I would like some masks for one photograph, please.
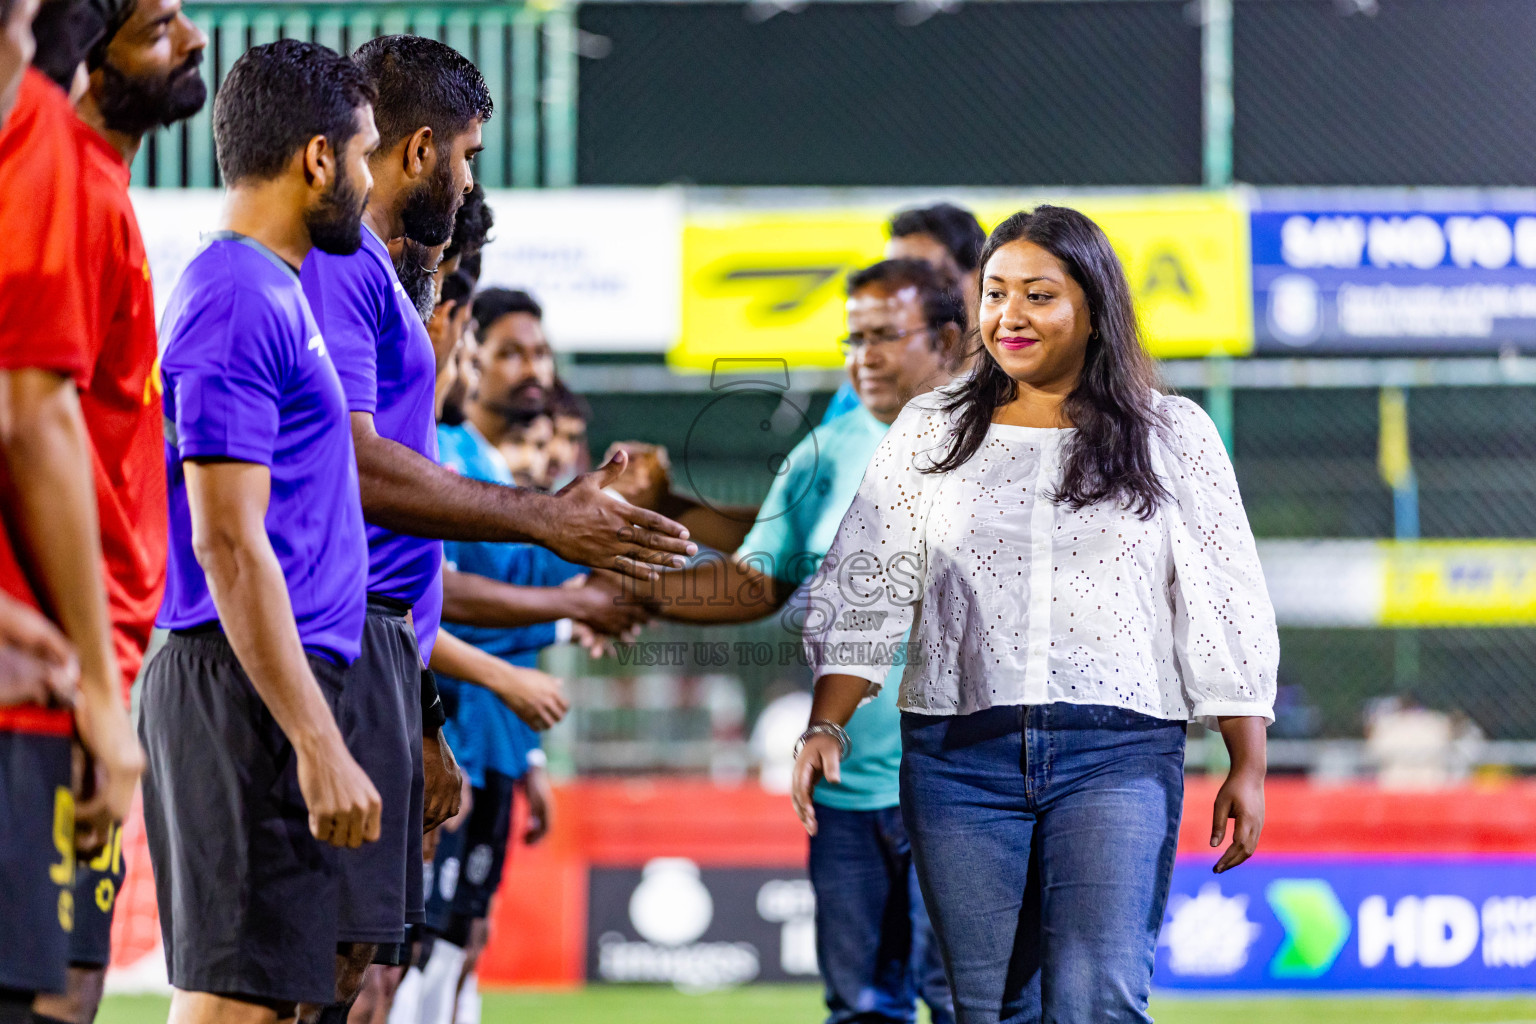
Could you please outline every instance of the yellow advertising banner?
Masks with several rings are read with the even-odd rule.
[[[1384,542],[1384,580],[1381,624],[1403,627],[1465,627],[1528,626],[1536,623],[1536,544],[1529,541],[1449,541]]]
[[[798,209],[794,210],[690,212],[684,229],[681,339],[668,355],[676,369],[708,371],[717,358],[779,357],[794,367],[836,367],[843,361],[835,341],[845,333],[843,280],[849,271],[881,258],[889,210],[864,208]],[[1073,196],[1061,202],[1079,209],[1101,223],[1125,264],[1153,354],[1163,358],[1249,353],[1253,342],[1247,212],[1238,195],[1225,191]],[[988,229],[1013,212],[1050,200],[1042,197],[1013,204],[988,204],[975,211]]]

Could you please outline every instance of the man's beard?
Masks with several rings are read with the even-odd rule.
[[[343,173],[333,183],[322,196],[319,205],[305,213],[305,221],[313,246],[323,252],[335,255],[352,255],[361,247],[362,220],[368,195],[354,188],[351,179]]]
[[[435,268],[429,268],[425,265],[431,254],[430,247],[418,243],[407,237],[399,260],[395,261],[395,269],[400,283],[424,324],[432,318],[436,304]]]
[[[548,390],[533,380],[525,380],[500,395],[488,396],[481,389],[476,396],[477,401],[488,410],[502,417],[514,425],[525,426],[540,417],[548,414]],[[532,397],[530,385],[539,387],[538,397]]]
[[[436,171],[428,181],[424,182],[409,196],[402,214],[404,233],[407,238],[426,246],[437,246],[449,241],[453,233],[457,211],[463,200],[463,195],[454,193],[449,161],[440,153]]]
[[[203,51],[194,51],[184,63],[165,77],[148,79],[130,77],[108,62],[101,64],[102,81],[100,90],[94,90],[106,128],[139,137],[157,127],[173,124],[190,116],[202,108],[207,99],[207,87],[198,70]]]

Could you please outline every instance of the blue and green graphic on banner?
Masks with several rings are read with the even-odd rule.
[[[1205,862],[1179,861],[1158,949],[1155,981],[1160,987],[1186,989],[1536,989],[1536,859],[1434,858],[1302,859],[1276,856],[1252,862],[1218,878]]]

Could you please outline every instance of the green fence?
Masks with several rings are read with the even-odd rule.
[[[439,39],[470,57],[482,69],[496,105],[496,115],[484,130],[485,151],[478,161],[478,174],[487,187],[565,186],[575,183],[576,33],[573,8],[557,3],[516,4],[482,3],[400,5],[353,2],[329,4],[213,3],[187,4],[187,12],[209,37],[203,72],[211,87],[210,103],[185,123],[155,132],[133,166],[135,185],[159,187],[215,187],[219,182],[214,151],[211,97],[236,59],[250,47],[288,37],[321,43],[344,53],[376,35],[411,33]]]

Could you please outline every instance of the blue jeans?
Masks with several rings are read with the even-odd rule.
[[[1106,706],[1001,706],[961,717],[902,714],[901,795],[921,885],[948,970],[959,1024],[1102,1024],[1151,1021],[1147,1013],[1155,947],[1168,894],[1182,807],[1185,725]]]
[[[916,1019],[916,998],[920,995],[928,1005],[934,1024],[953,1024],[953,1014],[947,983],[912,865],[910,845],[899,808],[865,811],[842,810],[816,804],[818,832],[810,841],[809,873],[816,897],[816,935],[818,963],[825,982],[829,1024],[908,1024]]]

